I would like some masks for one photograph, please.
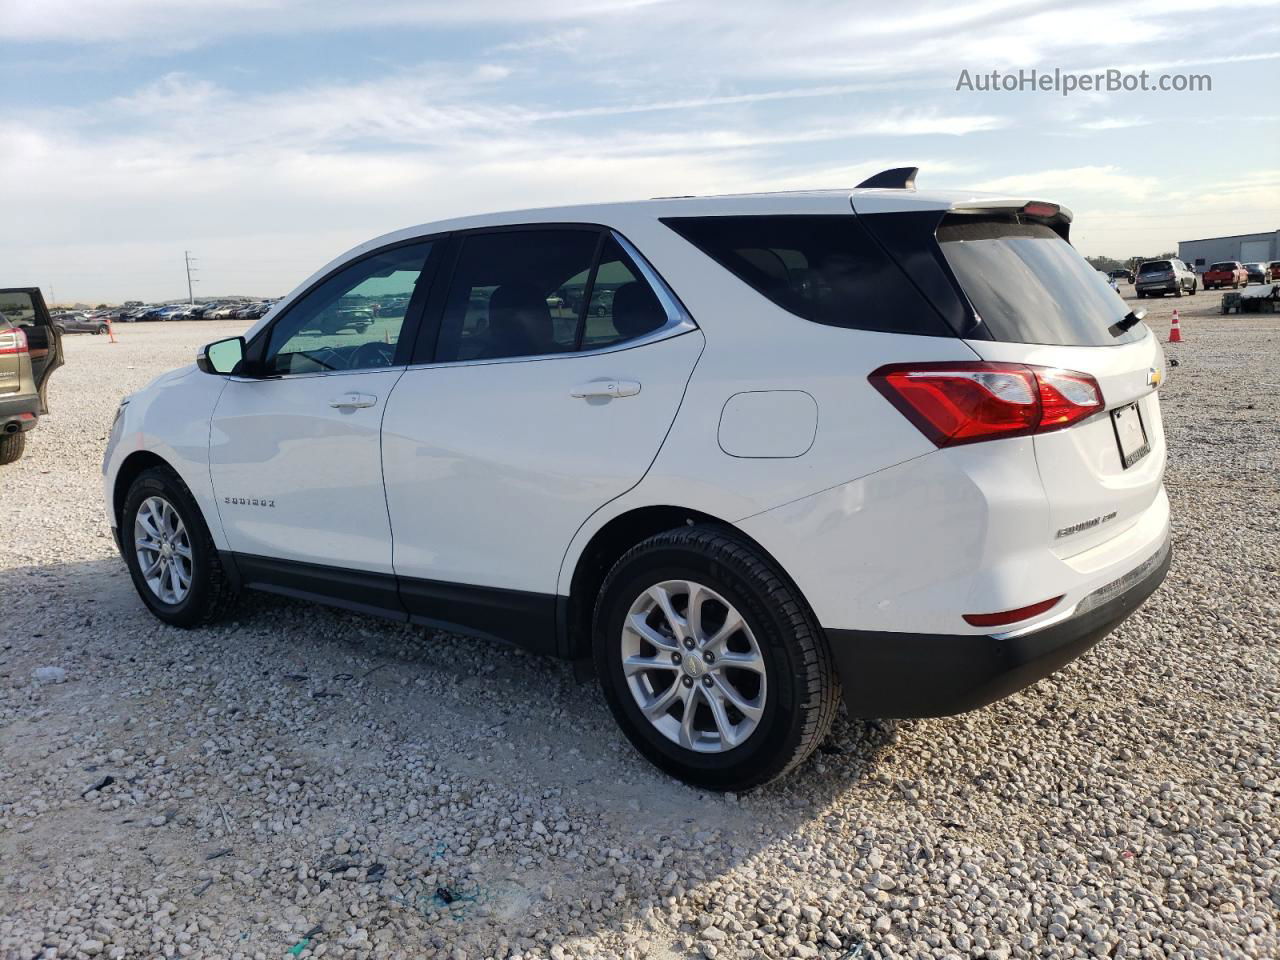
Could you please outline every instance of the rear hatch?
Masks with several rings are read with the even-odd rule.
[[[1165,369],[1162,350],[1152,331],[1129,315],[1129,307],[1064,238],[1065,223],[1052,224],[1010,213],[954,214],[945,217],[936,232],[941,251],[980,322],[966,341],[982,359],[1062,368],[1093,376],[1101,390],[1105,410],[1066,429],[1035,435],[1034,444],[1038,469],[1049,503],[1050,523],[1046,535],[1056,554],[1067,558],[1122,533],[1150,507],[1160,491],[1165,457],[1165,443],[1156,389]]]
[[[1134,524],[1159,495],[1165,458],[1165,445],[1156,388],[1164,372],[1163,352],[1153,333],[1133,316],[1124,300],[1067,240],[1069,219],[1056,205],[1035,203],[1016,208],[938,211],[932,215],[887,213],[862,216],[982,361],[1063,369],[1091,376],[1101,390],[1103,409],[1067,427],[1033,435],[1034,453],[1048,503],[1047,545],[1060,557],[1074,556],[1118,535]]]

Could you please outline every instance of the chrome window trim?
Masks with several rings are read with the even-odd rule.
[[[645,335],[594,349],[519,356],[440,362],[436,361],[354,369],[277,374],[261,377],[224,375],[227,379],[239,382],[253,382],[365,374],[376,372],[459,367],[597,356],[620,352],[692,332],[699,328],[674,292],[631,241],[615,229],[601,225],[618,243],[635,264],[645,282],[649,284],[667,315],[667,322],[661,327]],[[324,280],[360,259],[396,247],[429,240],[433,242],[444,234],[432,234],[399,242],[353,259],[334,269]],[[509,226],[535,228],[541,225],[534,223]],[[291,302],[300,301],[310,289]],[[484,232],[484,227],[473,232]]]

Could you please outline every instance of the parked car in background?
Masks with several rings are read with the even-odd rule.
[[[1132,270],[1124,269],[1112,270],[1108,275],[1110,279],[1131,284],[1135,283],[1135,275]]]
[[[1270,281],[1270,271],[1268,265],[1261,262],[1251,262],[1243,264],[1247,275],[1246,285],[1249,283],[1266,283]]]
[[[244,335],[207,344],[191,368],[163,376],[124,402],[104,453],[104,508],[140,599],[163,622],[190,628],[225,616],[238,589],[254,588],[503,639],[574,661],[591,658],[612,713],[640,752],[667,771],[707,789],[742,790],[783,775],[814,751],[832,727],[842,695],[851,717],[941,716],[974,709],[1026,686],[1080,655],[1134,611],[1163,579],[1171,558],[1164,435],[1157,391],[1165,363],[1159,342],[1069,243],[1070,213],[1038,200],[882,188],[876,189],[673,199],[488,215],[414,227],[363,245],[315,276]],[[567,314],[559,291],[580,282],[610,291]],[[422,306],[372,323],[369,305],[395,294]]]
[[[11,463],[20,458],[25,449],[26,434],[36,426],[41,415],[48,413],[46,389],[51,373],[63,364],[61,337],[51,318],[38,288],[11,288],[0,290],[0,465]]]
[[[1204,273],[1202,279],[1206,290],[1227,287],[1235,288],[1246,285],[1248,281],[1248,273],[1239,261],[1220,261],[1212,264]]]
[[[60,333],[87,333],[100,334],[107,333],[109,329],[107,321],[100,317],[91,317],[81,313],[60,313],[51,315],[51,322],[56,330]]]
[[[1280,282],[1280,261],[1272,261],[1268,264],[1269,278],[1269,282]]]
[[[1169,294],[1180,297],[1185,294],[1195,295],[1198,285],[1198,278],[1179,258],[1143,262],[1138,271],[1135,286],[1138,298]]]

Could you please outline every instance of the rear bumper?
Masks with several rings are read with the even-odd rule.
[[[5,432],[5,428],[12,422],[17,422],[19,431],[25,432],[35,427],[39,416],[40,400],[37,394],[23,394],[12,397],[0,398],[0,432]]]
[[[846,706],[851,716],[871,718],[937,717],[963,713],[991,703],[1036,682],[1086,652],[1136,610],[1165,579],[1172,557],[1171,543],[1167,539],[1153,555],[1128,574],[1094,592],[1075,606],[1077,611],[1065,619],[1022,635],[945,635],[829,629],[825,631],[841,678]]]

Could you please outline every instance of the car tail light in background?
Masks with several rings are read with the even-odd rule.
[[[26,354],[29,352],[27,339],[24,331],[18,328],[0,331],[0,355]]]
[[[1030,365],[989,362],[934,362],[914,364],[898,364],[881,367],[869,376],[870,383],[939,448],[1008,437],[1026,436],[1065,428],[1104,409],[1102,393],[1095,379],[1084,373]]]
[[[1063,599],[1063,595],[1023,607],[1012,610],[995,613],[983,614],[964,614],[963,619],[972,626],[984,627],[1002,626],[1029,619],[1047,611]]]

